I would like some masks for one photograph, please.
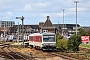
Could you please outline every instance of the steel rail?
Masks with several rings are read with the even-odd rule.
[[[27,58],[18,53],[13,51],[8,47],[7,48],[8,50],[21,57],[26,60],[29,60]]]
[[[67,56],[54,52],[50,52],[51,55],[58,56],[65,59],[74,60],[80,60],[78,59]]]
[[[5,52],[3,53],[4,55],[6,55],[6,56],[10,56],[12,60],[13,59],[13,60],[17,60],[17,58],[14,57],[17,56],[20,57],[20,59],[23,59],[23,60],[29,60],[23,56],[21,55],[16,52],[15,52],[9,49],[9,46],[5,46],[5,45],[2,47],[1,48],[3,52]],[[5,54],[4,53],[5,53]]]
[[[4,50],[4,47],[1,48],[4,52],[5,53],[9,56],[14,60],[16,60],[14,57]]]

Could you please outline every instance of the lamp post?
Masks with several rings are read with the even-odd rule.
[[[22,35],[23,47],[24,49],[24,35],[23,30],[23,26],[24,22],[23,24],[24,19],[23,15],[22,17],[16,17],[16,19],[21,19],[22,23]]]
[[[64,10],[66,9],[60,9],[63,10],[63,24],[62,31],[62,35],[64,35]]]
[[[79,3],[79,1],[74,1],[75,4],[76,2],[76,36],[77,34],[77,3]]]

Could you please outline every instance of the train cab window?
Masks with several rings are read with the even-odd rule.
[[[55,42],[55,36],[53,35],[44,35],[43,38],[43,42]]]

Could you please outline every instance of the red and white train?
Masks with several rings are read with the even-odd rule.
[[[42,33],[34,33],[29,35],[29,44],[32,48],[33,47],[37,49],[48,50],[56,50],[56,34],[54,33],[49,32],[46,32]]]

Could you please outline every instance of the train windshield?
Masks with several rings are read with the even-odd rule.
[[[55,35],[43,35],[43,42],[55,42]]]

